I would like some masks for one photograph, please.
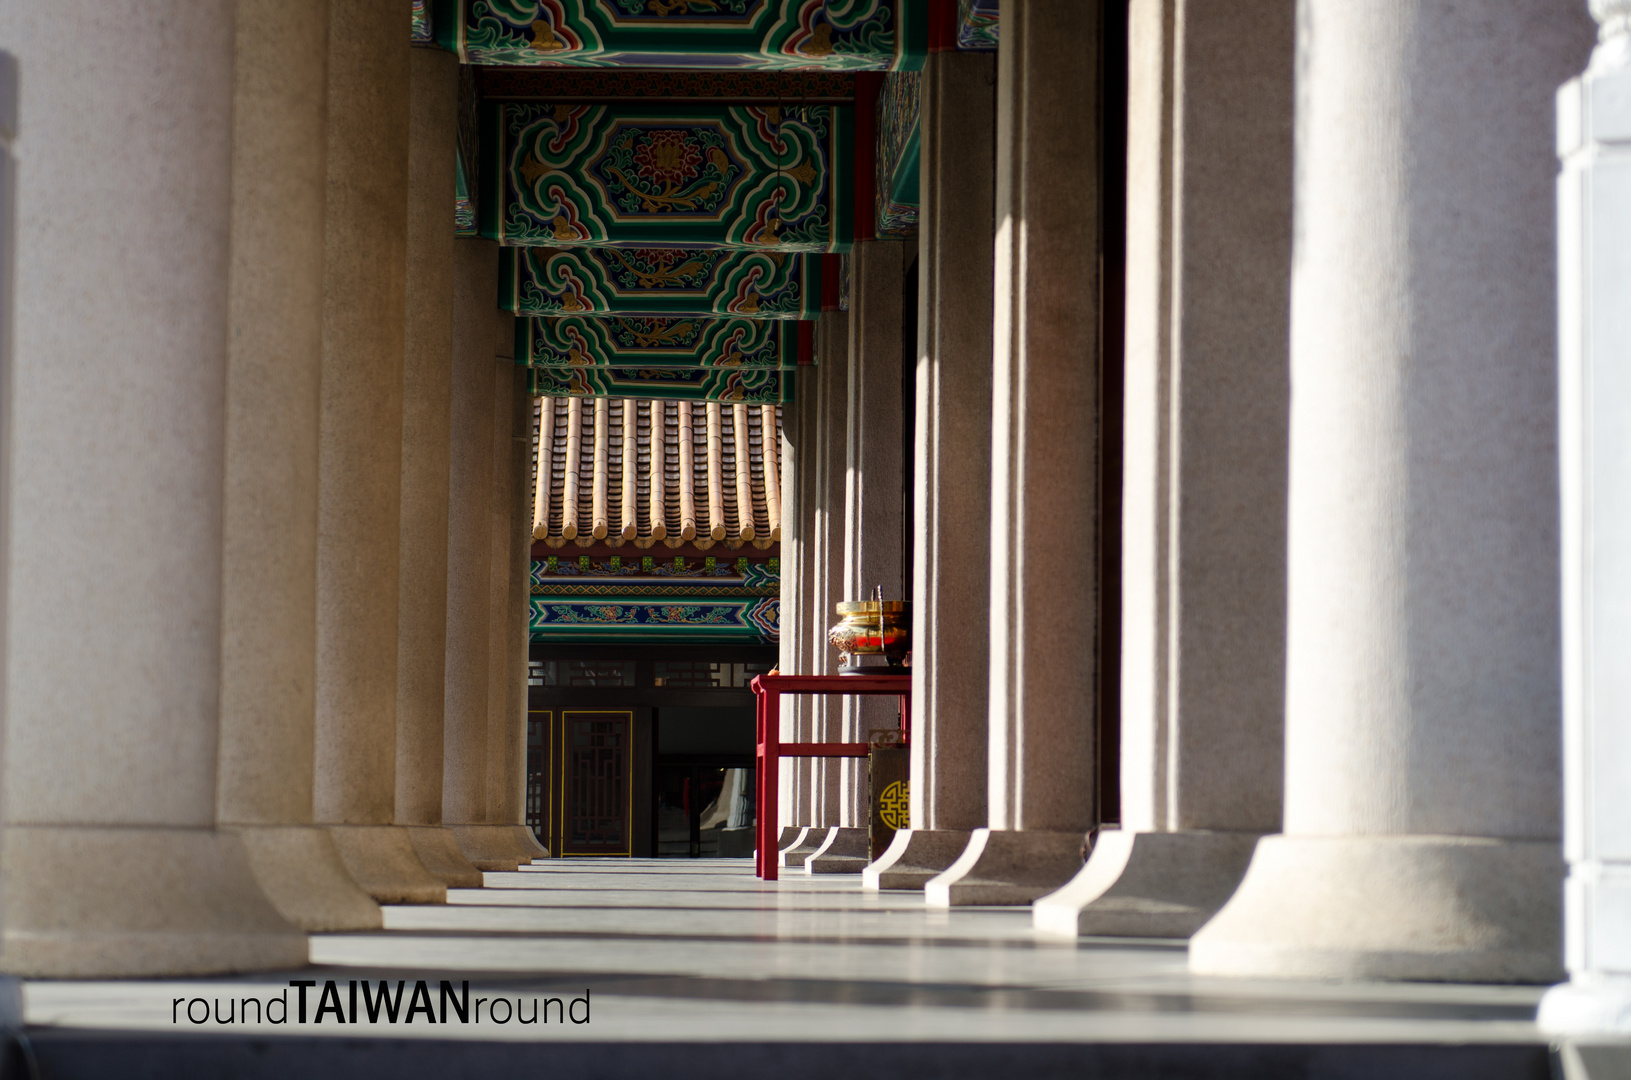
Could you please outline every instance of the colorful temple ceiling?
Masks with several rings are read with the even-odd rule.
[[[483,189],[478,215],[481,234],[508,245],[768,248],[791,252],[822,252],[846,249],[853,236],[850,154],[852,106],[741,106],[651,103],[602,105],[511,102],[482,105]]]
[[[459,55],[461,62],[488,65],[779,70],[820,69],[853,70],[911,70],[921,67],[927,48],[927,0],[435,0],[433,25],[436,42]]]
[[[821,309],[821,257],[770,251],[736,251],[716,249],[510,248],[501,253],[500,306],[521,316],[594,315],[743,316],[759,319],[816,319]]]

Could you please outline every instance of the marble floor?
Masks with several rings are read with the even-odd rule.
[[[775,884],[756,880],[748,860],[570,860],[488,875],[486,889],[450,891],[447,906],[388,907],[383,932],[316,935],[311,941],[311,970],[210,979],[85,982],[32,981],[24,989],[29,1025],[110,1030],[258,1030],[271,1034],[563,1040],[893,1040],[1289,1042],[1542,1043],[1532,1021],[1541,988],[1433,984],[1381,985],[1203,979],[1188,975],[1182,942],[1096,939],[1059,943],[1033,935],[1027,909],[925,910],[917,894],[863,894],[855,878],[790,875]],[[349,1019],[351,981],[383,979],[438,992],[440,980],[469,981],[473,997],[522,998],[524,1017],[533,998],[561,997],[544,1024],[472,1022],[429,1023],[423,1010],[409,1023]],[[313,1014],[325,981],[335,979],[342,1009],[307,1024],[245,1021],[227,1002],[283,994],[295,1010],[291,979],[309,979]],[[190,1025],[177,998],[215,1002],[209,1022]],[[588,1023],[559,1022],[561,1008],[587,994]]]

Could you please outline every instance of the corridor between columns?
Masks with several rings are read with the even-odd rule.
[[[67,1075],[97,1059],[70,1034],[121,1023],[158,1030],[138,978],[252,987],[370,974],[600,994],[599,1041],[829,1042],[832,1065],[870,1038],[910,1065],[975,1070],[932,1044],[998,1042],[1120,1077],[1163,1067],[1252,1076],[1246,1058],[1187,1062],[1180,1043],[1306,1047],[1392,1039],[1426,1056],[1372,1059],[1365,1075],[1536,1075],[1547,1038],[1631,1033],[1631,930],[1624,922],[1620,484],[1631,97],[1631,9],[1621,0],[1525,0],[1474,8],[1438,0],[752,0],[747,4],[362,0],[120,0],[121,50],[90,63],[75,25],[109,15],[80,3],[0,9],[3,725],[0,821],[0,968],[25,980],[26,1017]],[[767,678],[886,672],[904,695],[794,694],[755,721]],[[1556,1060],[1571,1080],[1609,1068],[1571,1042]]]

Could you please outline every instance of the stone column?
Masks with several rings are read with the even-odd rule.
[[[848,363],[844,412],[842,574],[834,601],[865,599],[880,585],[887,600],[905,598],[903,556],[905,540],[903,435],[904,409],[901,395],[903,266],[905,244],[899,241],[867,241],[852,252]],[[804,866],[809,873],[858,873],[869,863],[867,765],[857,758],[830,759],[828,769],[838,779],[837,826]],[[874,730],[899,727],[899,711],[896,699],[843,697],[827,707],[839,726],[833,741],[866,742]]]
[[[48,978],[144,977],[294,967],[307,961],[305,936],[281,918],[257,883],[239,835],[216,827],[221,663],[224,444],[232,210],[234,5],[139,0],[119,6],[119,46],[86,74],[84,29],[111,16],[104,3],[8,4],[0,9],[0,40],[15,59],[0,75],[18,78],[15,113],[4,118],[17,193],[4,229],[15,239],[4,334],[8,354],[0,480],[4,530],[4,876],[0,891],[6,972]]]
[[[806,615],[808,654],[806,673],[837,674],[837,656],[825,633],[833,621],[834,604],[841,598],[844,542],[843,480],[845,469],[847,377],[849,340],[849,312],[823,312],[818,333],[819,363],[807,383],[813,399],[808,445],[810,449],[809,490],[810,534],[807,549],[812,584]],[[782,866],[803,868],[810,855],[821,849],[840,822],[838,769],[833,758],[792,759],[806,791],[804,828],[792,847],[781,850]],[[840,741],[841,708],[834,698],[810,697],[806,706],[807,727],[798,734],[810,741]]]
[[[965,848],[972,830],[986,825],[988,633],[982,618],[971,617],[969,594],[978,577],[969,571],[987,561],[990,522],[992,327],[995,58],[989,54],[945,52],[930,55],[921,85],[918,336],[914,446],[913,609],[910,829],[898,831],[889,850],[863,872],[863,888],[916,889],[952,864]]]
[[[1085,834],[1095,824],[1099,455],[1098,441],[1100,171],[1098,0],[1003,0],[998,60],[995,303],[989,631],[988,829],[976,829],[959,860],[925,887],[930,906],[1029,902],[1067,881],[1080,867]]]
[[[455,241],[454,310],[454,376],[451,402],[450,475],[443,806],[444,823],[453,829],[464,855],[482,871],[516,870],[517,856],[502,829],[495,837],[489,812],[489,705],[494,682],[491,661],[494,622],[492,512],[495,463],[495,393],[499,368],[494,359],[498,246],[486,240],[463,239]]]
[[[1130,11],[1130,143],[1123,526],[1121,827],[1100,833],[1090,860],[1066,887],[1034,904],[1036,928],[1053,933],[1188,938],[1227,901],[1242,877],[1258,835],[1280,829],[1285,669],[1285,553],[1295,0],[1276,0],[1244,6],[1209,0],[1135,0]]]
[[[328,2],[246,0],[238,6],[234,76],[231,261],[229,275],[222,569],[222,632],[218,793],[218,821],[239,833],[261,885],[287,920],[311,931],[378,928],[380,909],[347,873],[329,831],[313,826],[319,403],[322,356]]]
[[[442,902],[446,886],[420,862],[406,829],[395,826],[399,555],[395,537],[401,504],[411,48],[401,34],[402,8],[398,0],[358,0],[332,5],[329,30],[327,175],[317,563],[316,821],[327,824],[354,879],[379,902]]]
[[[502,773],[495,820],[508,828],[521,865],[550,854],[526,823],[528,691],[528,666],[530,640],[531,558],[534,484],[532,463],[534,403],[528,391],[527,367],[515,364],[512,357],[505,372],[511,383],[510,437],[507,463],[510,475],[508,528],[510,532],[506,580],[507,594],[503,610],[505,656],[507,662],[506,713],[494,738],[502,741]],[[513,320],[506,315],[501,321],[509,329],[513,340]]]
[[[807,539],[810,523],[808,511],[807,440],[813,403],[813,372],[806,367],[788,375],[796,382],[794,402],[784,408],[783,434],[780,447],[780,487],[782,498],[780,561],[780,630],[777,670],[785,674],[804,674],[810,624],[807,607],[813,586]],[[779,817],[777,850],[791,847],[808,822],[808,787],[800,759],[787,759],[777,778]],[[805,739],[810,697],[790,695],[781,698],[782,712],[778,718],[780,738],[787,742]]]
[[[1284,834],[1260,840],[1238,893],[1191,941],[1192,971],[1294,977],[1517,982],[1555,979],[1560,970],[1558,518],[1552,88],[1581,67],[1590,44],[1590,20],[1554,0],[1523,0],[1477,8],[1392,1],[1305,0],[1299,9],[1290,457]]]
[[[452,394],[454,235],[449,212],[455,196],[455,164],[447,149],[457,141],[458,59],[438,49],[418,48],[411,51],[405,342],[404,360],[398,641],[395,821],[404,826],[423,865],[450,887],[481,887],[482,873],[462,855],[452,831],[442,825],[449,500],[450,399]]]
[[[1563,170],[1559,187],[1561,356],[1560,395],[1563,528],[1564,839],[1569,871],[1564,893],[1565,961],[1571,981],[1547,992],[1538,1017],[1542,1030],[1561,1034],[1626,1034],[1631,1028],[1631,819],[1625,812],[1624,779],[1631,775],[1631,680],[1623,663],[1631,636],[1624,613],[1631,598],[1631,506],[1622,483],[1631,425],[1631,383],[1625,367],[1631,350],[1631,265],[1625,257],[1631,250],[1631,0],[1596,0],[1590,6],[1602,29],[1601,41],[1585,74],[1565,85],[1557,96]]]

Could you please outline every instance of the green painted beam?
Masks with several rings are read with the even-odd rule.
[[[597,315],[716,316],[742,315],[758,319],[815,319],[821,311],[821,256],[789,254],[778,251],[743,251],[692,249],[548,248],[512,248],[502,251],[500,267],[500,305],[506,310],[525,316]]]
[[[706,596],[658,599],[640,596],[594,597],[535,595],[531,597],[529,628],[533,642],[554,641],[688,642],[703,643],[743,642],[748,643],[775,642],[779,633],[779,599],[772,597],[719,598]]]
[[[556,318],[523,318],[515,320],[515,361],[531,367],[652,367],[705,369],[789,369],[797,366],[803,352],[808,358],[810,335],[808,325],[788,320],[756,320],[743,317],[721,318],[684,318],[628,316],[597,317],[571,316]]]
[[[435,0],[434,29],[438,44],[457,53],[463,63],[491,65],[776,70],[917,70],[927,53],[927,0]]]
[[[477,218],[481,234],[509,246],[685,248],[707,247],[811,253],[846,250],[853,239],[852,105],[738,106],[635,101],[615,104],[487,103],[480,108],[481,190]]]
[[[528,369],[529,389],[533,396],[562,397],[626,397],[665,400],[709,401],[736,403],[778,404],[793,401],[794,383],[793,372],[770,369],[624,368],[585,367],[535,367]]]

